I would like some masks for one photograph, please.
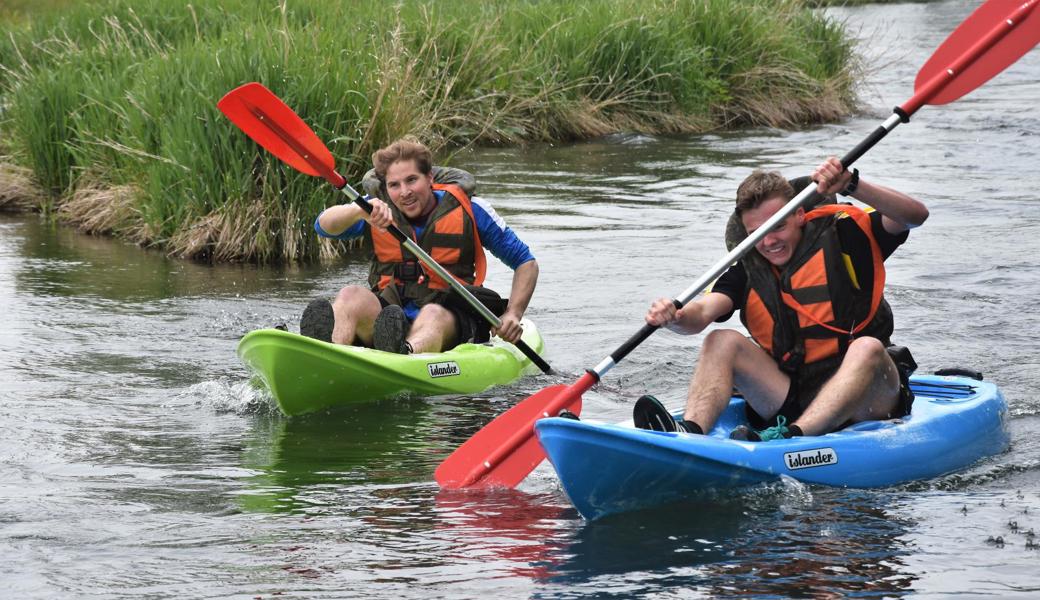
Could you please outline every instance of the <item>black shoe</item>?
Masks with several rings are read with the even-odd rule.
[[[572,412],[566,409],[562,409],[557,416],[561,418],[573,420],[580,420],[579,416]]]
[[[396,305],[389,305],[380,312],[375,321],[373,328],[373,344],[374,348],[381,351],[402,354],[409,354],[409,346],[405,340],[409,327],[409,323],[403,309]]]
[[[751,429],[745,425],[740,425],[734,428],[729,435],[730,439],[755,442],[764,441],[769,441],[781,439],[789,439],[794,436],[802,436],[801,429],[796,425],[792,425],[788,426],[786,417],[779,415],[777,418],[777,425],[758,431]]]
[[[733,440],[748,441],[752,441],[754,442],[761,441],[761,439],[757,432],[745,425],[739,425],[730,432],[729,438]]]
[[[636,401],[633,411],[633,420],[636,428],[662,432],[686,431],[684,427],[675,420],[664,406],[654,397],[650,395],[644,395]]]
[[[303,313],[300,324],[300,333],[304,336],[331,343],[333,330],[335,322],[335,318],[332,306],[327,298],[316,298],[309,303]]]

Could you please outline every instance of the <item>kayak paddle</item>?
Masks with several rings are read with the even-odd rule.
[[[981,6],[954,31],[919,72],[915,82],[915,93],[909,100],[894,109],[895,113],[840,160],[846,169],[898,125],[907,121],[923,104],[944,104],[954,101],[992,78],[1040,42],[1040,10],[1034,10],[1040,0],[990,0]],[[570,386],[557,385],[546,388],[524,400],[480,430],[451,454],[435,471],[435,479],[443,488],[489,487],[515,487],[546,457],[535,436],[534,424],[538,419],[559,415],[564,409],[578,415],[581,407],[581,396],[636,347],[659,328],[647,324],[610,355]],[[808,186],[672,301],[680,309],[744,255],[773,228],[803,205],[820,198],[814,186]]]
[[[233,89],[218,102],[217,106],[229,119],[258,144],[297,170],[308,175],[322,177],[368,213],[372,212],[372,206],[349,185],[346,179],[335,170],[331,152],[297,114],[261,83],[252,82]],[[388,231],[425,265],[445,281],[483,318],[495,328],[502,324],[497,316],[478,300],[458,281],[415,242],[392,223]],[[517,340],[515,346],[545,373],[552,373],[552,367],[522,340]]]

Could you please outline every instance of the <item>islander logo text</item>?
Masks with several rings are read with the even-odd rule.
[[[449,361],[449,362],[430,363],[427,365],[429,374],[433,378],[456,376],[460,374],[460,369],[456,362]]]
[[[827,466],[837,464],[838,460],[836,452],[831,448],[822,448],[795,452],[789,452],[784,454],[785,463],[789,470],[794,470],[815,467]]]

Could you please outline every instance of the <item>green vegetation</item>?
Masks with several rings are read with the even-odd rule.
[[[907,3],[926,3],[934,0],[805,0],[806,4],[810,6],[817,7],[846,6],[856,6],[868,4],[884,4]]]
[[[72,4],[73,0],[4,0],[0,5],[0,22],[15,24],[26,20],[33,15],[41,15],[66,8]]]
[[[352,2],[231,0],[111,0],[47,10],[28,18],[15,10],[0,44],[0,152],[11,165],[0,173],[0,203],[29,176],[42,193],[35,202],[89,232],[113,234],[180,255],[218,260],[296,261],[334,254],[337,248],[313,236],[312,219],[331,198],[323,181],[299,174],[262,151],[218,112],[215,103],[228,90],[248,81],[262,81],[298,112],[329,145],[344,176],[357,181],[373,150],[403,135],[414,134],[437,151],[472,144],[500,144],[581,139],[618,131],[682,133],[753,124],[784,126],[834,119],[848,112],[853,104],[851,47],[840,27],[795,0],[553,0]]]

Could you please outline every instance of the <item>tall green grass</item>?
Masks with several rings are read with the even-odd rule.
[[[88,230],[119,235],[181,255],[224,260],[272,261],[309,259],[335,251],[315,238],[310,224],[330,197],[322,181],[299,174],[262,151],[217,111],[215,102],[230,89],[250,80],[264,83],[293,107],[330,147],[342,172],[354,180],[367,168],[372,151],[405,133],[418,136],[438,151],[471,144],[499,144],[580,139],[617,131],[688,133],[748,124],[788,125],[834,119],[852,108],[853,56],[840,28],[794,0],[552,0],[355,2],[228,0],[109,0],[102,3],[72,5],[12,24],[0,45],[0,150],[28,169],[70,220]]]

